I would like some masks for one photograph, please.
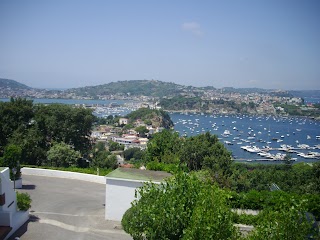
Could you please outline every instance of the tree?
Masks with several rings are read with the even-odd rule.
[[[139,148],[130,148],[124,151],[124,158],[128,161],[132,159],[139,160],[143,159],[144,151]]]
[[[47,153],[47,165],[57,167],[65,167],[76,166],[77,162],[77,161],[81,156],[79,151],[75,151],[71,146],[63,142],[59,142],[61,143],[55,143],[50,149]]]
[[[11,97],[10,102],[0,102],[0,154],[2,149],[2,147],[7,145],[10,138],[15,130],[22,126],[27,126],[30,122],[34,115],[33,105],[32,101],[20,98],[15,99]]]
[[[107,151],[105,145],[105,143],[101,142],[99,142],[95,144],[90,155],[91,157],[91,165],[92,167],[105,168],[113,168],[113,169],[117,167],[117,160],[116,156],[110,153],[110,151]]]
[[[35,112],[36,115],[34,119],[37,123],[41,132],[46,136],[47,141],[52,142],[64,142],[68,144],[73,146],[75,150],[85,153],[91,148],[90,136],[94,118],[92,114],[92,110],[83,108],[76,108],[68,105],[56,104],[52,104],[47,106],[43,105],[37,105]]]
[[[3,161],[1,161],[3,165],[3,166],[8,167],[10,168],[12,175],[11,175],[13,179],[13,174],[12,171],[14,167],[16,170],[16,174],[14,177],[16,179],[20,178],[21,175],[20,170],[20,164],[21,160],[22,152],[21,148],[19,146],[12,144],[10,144],[5,147],[3,158]]]
[[[264,210],[262,221],[254,230],[254,231],[249,234],[248,239],[251,240],[261,240],[268,239],[272,240],[285,239],[291,240],[310,239],[320,239],[320,233],[318,227],[315,227],[315,223],[309,220],[313,219],[304,211],[303,207],[299,206],[294,206],[288,207],[280,209],[277,211],[272,211]]]
[[[9,143],[16,144],[21,148],[22,152],[22,156],[21,163],[29,165],[41,165],[43,160],[46,158],[46,153],[49,148],[49,144],[47,142],[45,136],[41,132],[35,122],[32,126],[28,124],[28,127],[20,127],[14,131],[12,135],[9,140]]]
[[[108,143],[109,147],[109,151],[113,151],[124,150],[124,145],[118,143],[113,141],[109,141]]]
[[[320,162],[315,162],[317,163],[313,163],[312,170],[312,178],[313,180],[312,184],[312,188],[315,192],[320,193]]]
[[[137,131],[140,137],[144,137],[147,135],[145,134],[149,132],[149,130],[144,126],[138,126],[140,127],[136,127],[135,129],[136,133]]]
[[[170,129],[173,125],[173,123],[168,113],[167,113],[162,110],[158,110],[146,108],[141,108],[137,110],[130,113],[126,116],[129,120],[130,123],[134,122],[135,120],[140,119],[144,121],[146,120],[149,124],[151,120],[151,122],[154,127],[163,127],[167,129]]]
[[[209,184],[198,179],[195,174],[179,173],[174,177],[165,181],[159,185],[150,183],[147,183],[136,192],[138,199],[133,202],[131,207],[123,216],[122,223],[124,230],[128,233],[135,239],[211,239],[236,239],[239,234],[237,230],[232,223],[232,215],[231,210],[226,204],[226,194],[215,186]]]
[[[207,133],[194,136],[187,138],[182,148],[181,155],[181,161],[186,162],[190,170],[199,170],[203,168],[203,167],[208,168],[213,170],[217,170],[221,169],[224,173],[230,171],[230,167],[232,162],[230,152],[224,147],[222,143],[220,143],[216,135],[211,135],[208,131]]]
[[[219,240],[224,239],[232,239],[236,240],[241,239],[241,235],[239,231],[235,225],[234,227],[233,216],[230,208],[227,204],[227,193],[215,186],[210,186],[206,189],[201,189],[197,198],[197,203],[194,209],[188,226],[182,239],[184,240],[205,239]]]
[[[180,138],[178,133],[171,130],[163,130],[162,132],[154,134],[152,139],[148,142],[146,151],[145,156],[145,160],[148,162],[153,161],[169,163],[175,163],[179,162],[179,156],[181,148],[182,141]]]
[[[101,151],[96,154],[92,161],[92,165],[93,167],[106,168],[113,168],[113,169],[117,167],[117,161],[116,156],[107,151]]]
[[[93,151],[96,152],[106,151],[106,147],[104,142],[97,142],[93,147]]]
[[[292,164],[292,158],[290,154],[286,154],[284,158],[284,163],[289,171],[290,168],[291,170]]]

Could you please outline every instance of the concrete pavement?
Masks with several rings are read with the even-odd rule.
[[[23,226],[19,231],[9,239],[13,239],[18,236],[22,240],[42,240],[71,239],[80,240],[84,239],[89,240],[113,239],[126,240],[132,239],[130,235],[126,234],[121,228],[121,222],[106,221],[104,218],[105,210],[104,201],[105,203],[105,185],[101,184],[69,179],[37,176],[23,175],[23,188],[18,192],[26,192],[30,194],[32,201],[32,205],[30,211],[30,221]]]

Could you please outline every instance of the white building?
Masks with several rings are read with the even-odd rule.
[[[119,120],[119,124],[122,125],[127,125],[128,123],[128,119],[126,118],[120,118]]]
[[[131,203],[135,198],[135,192],[136,188],[141,187],[145,182],[149,182],[160,183],[162,180],[171,176],[171,174],[165,172],[159,171],[154,171],[144,170],[129,168],[118,168],[106,176],[106,188],[105,211],[105,220],[121,221],[123,214],[131,207]]]
[[[29,219],[29,211],[17,211],[17,202],[16,193],[14,190],[13,182],[10,179],[10,172],[9,168],[0,168],[0,225],[0,239],[7,239],[19,228]]]

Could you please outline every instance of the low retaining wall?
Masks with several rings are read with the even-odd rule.
[[[52,177],[63,178],[74,179],[79,180],[92,182],[102,184],[106,184],[105,176],[100,176],[89,174],[80,173],[74,172],[63,171],[46,169],[34,168],[23,167],[21,170],[22,174],[22,179],[24,174],[27,175],[32,175],[43,176]]]

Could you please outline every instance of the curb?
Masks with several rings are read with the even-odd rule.
[[[50,177],[63,178],[79,180],[97,183],[102,184],[106,184],[106,181],[105,176],[100,176],[89,174],[73,172],[45,169],[37,168],[33,168],[23,167],[21,170],[22,174],[28,175],[45,176]]]

